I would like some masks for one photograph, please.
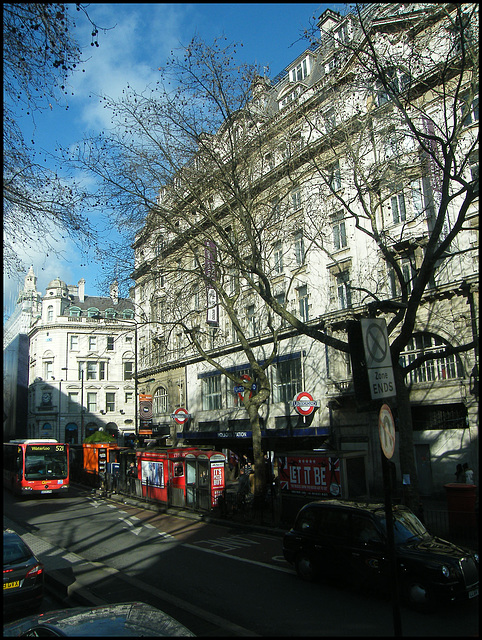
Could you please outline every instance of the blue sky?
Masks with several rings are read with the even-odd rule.
[[[127,84],[141,90],[158,79],[158,67],[162,66],[172,50],[187,44],[195,34],[209,43],[216,37],[224,35],[229,42],[243,43],[238,54],[240,61],[269,66],[269,75],[273,78],[307,47],[307,43],[299,40],[304,29],[328,7],[342,11],[346,5],[303,3],[207,3],[141,4],[93,3],[88,6],[89,15],[97,26],[110,29],[104,33],[101,29],[98,37],[99,47],[91,47],[91,26],[81,13],[75,11],[75,5],[68,5],[76,20],[75,37],[85,52],[83,70],[70,75],[67,100],[69,109],[56,105],[36,117],[35,147],[51,151],[59,142],[64,146],[80,141],[84,134],[95,133],[110,125],[109,114],[100,103],[99,94],[118,98]],[[57,247],[64,255],[64,259],[45,255],[40,246],[28,254],[20,253],[27,269],[32,263],[38,278],[38,288],[42,293],[53,278],[58,277],[70,284],[76,284],[82,276],[86,279],[86,295],[107,295],[96,284],[100,271],[100,265],[94,261],[93,256],[84,255],[70,242],[59,240]],[[17,292],[22,285],[25,273],[18,273],[18,280],[4,277],[4,317],[8,317],[14,309]],[[30,125],[27,121],[21,125],[28,131]]]

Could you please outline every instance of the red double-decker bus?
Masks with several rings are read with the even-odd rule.
[[[55,493],[66,493],[69,487],[69,444],[61,443],[54,439],[17,439],[4,444],[4,485],[18,495],[50,494]]]

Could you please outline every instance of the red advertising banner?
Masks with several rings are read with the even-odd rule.
[[[339,495],[341,491],[340,468],[340,458],[311,455],[300,455],[298,456],[278,456],[278,471],[281,491],[293,493],[318,496],[323,494],[335,496]]]
[[[218,500],[222,494],[225,487],[225,476],[224,478],[225,465],[224,461],[220,462],[211,462],[211,485],[212,507],[217,506]]]

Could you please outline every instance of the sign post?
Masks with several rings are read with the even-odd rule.
[[[380,400],[391,397],[396,396],[396,391],[389,344],[386,322],[383,318],[377,319],[371,319],[363,318],[361,322],[362,334],[371,396],[372,400]]]
[[[395,447],[395,424],[390,408],[387,404],[383,404],[379,413],[379,434],[381,449],[381,458],[383,475],[385,498],[385,512],[387,535],[387,553],[389,561],[393,619],[394,631],[394,636],[401,637],[402,633],[401,626],[398,578],[397,564],[394,541],[393,517],[392,506],[391,485],[390,460],[393,455]]]

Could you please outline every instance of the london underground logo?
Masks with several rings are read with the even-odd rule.
[[[301,392],[296,395],[294,400],[292,402],[292,406],[296,409],[297,413],[303,416],[309,416],[314,412],[315,408],[319,407],[319,401],[314,400],[312,396],[307,392]]]
[[[189,418],[189,414],[187,410],[181,407],[177,409],[176,409],[172,415],[171,416],[177,423],[181,425],[185,424],[188,420]]]

